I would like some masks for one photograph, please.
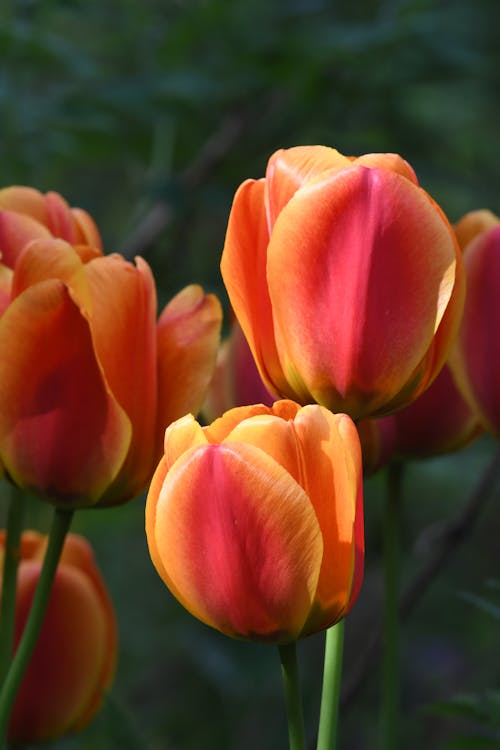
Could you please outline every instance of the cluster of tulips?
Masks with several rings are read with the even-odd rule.
[[[322,630],[333,632],[355,603],[364,576],[363,477],[396,458],[425,457],[461,448],[485,430],[500,437],[500,220],[488,211],[473,211],[452,227],[441,209],[421,187],[410,164],[395,154],[369,154],[354,159],[322,145],[277,151],[269,161],[265,178],[245,181],[235,193],[220,267],[234,315],[229,336],[220,346],[222,311],[217,298],[194,285],[180,291],[157,317],[155,283],[147,262],[103,254],[99,232],[88,213],[69,207],[61,196],[21,186],[0,190],[0,473],[7,481],[55,506],[50,538],[23,530],[19,493],[9,508],[9,529],[0,539],[4,573],[0,619],[0,741],[36,743],[82,729],[94,716],[111,681],[116,658],[117,628],[110,599],[87,542],[68,531],[75,510],[120,505],[146,490],[146,535],[153,564],[172,594],[198,619],[230,636],[279,645],[284,673],[293,674],[289,656],[297,639]],[[302,750],[304,742],[296,698],[287,693],[291,748]],[[318,749],[334,747],[334,731],[320,728]]]

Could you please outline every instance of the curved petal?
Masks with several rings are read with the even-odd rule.
[[[45,225],[47,224],[47,213],[44,196],[41,192],[33,188],[26,186],[19,186],[15,185],[4,188],[0,190],[0,209],[6,210],[26,215]]]
[[[492,228],[500,223],[500,218],[487,209],[483,209],[470,212],[466,214],[454,225],[454,230],[460,247],[463,251],[470,241],[483,232]]]
[[[391,153],[373,153],[366,154],[356,158],[353,163],[360,166],[384,168],[399,174],[408,179],[416,185],[419,185],[418,180],[414,171],[410,164],[399,155]]]
[[[32,240],[50,238],[50,233],[44,225],[29,216],[22,215],[13,211],[5,210],[0,210],[0,249],[2,262],[11,268],[14,268],[18,257],[25,246]]]
[[[248,180],[240,186],[235,196],[228,224],[224,249],[221,261],[221,272],[236,316],[243,330],[264,383],[272,391],[277,390],[285,396],[289,390],[281,369],[274,334],[273,316],[266,279],[267,247],[269,240],[264,200],[265,180]]]
[[[356,576],[362,575],[363,545],[362,480],[361,452],[357,430],[351,419],[343,414],[333,414],[323,407],[311,405],[300,410],[294,423],[304,474],[303,485],[315,509],[322,533],[324,544],[323,558],[316,597],[316,608],[306,626],[306,633],[327,627],[340,619],[343,615],[350,600]],[[361,537],[356,538],[356,523],[360,524]]]
[[[371,415],[379,410],[404,387],[415,369],[424,357],[442,320],[454,288],[457,262],[455,240],[448,224],[422,191],[407,179],[387,170],[355,166],[345,170],[325,182],[303,187],[292,199],[277,220],[268,250],[268,280],[275,321],[278,349],[282,354],[282,367],[297,393],[300,402],[315,401],[335,410],[342,410],[357,418]]]
[[[162,444],[155,445],[157,399],[156,296],[154,281],[149,267],[146,262],[138,257],[136,266],[117,255],[109,255],[92,260],[84,266],[90,297],[90,307],[84,310],[88,318],[97,358],[105,374],[106,381],[115,398],[127,415],[132,425],[132,437],[127,457],[115,481],[106,494],[103,503],[121,502],[141,492],[151,477]],[[84,300],[80,300],[72,289],[81,306],[85,307]]]
[[[235,407],[229,410],[209,425],[203,428],[204,433],[207,439],[211,443],[221,443],[238,424],[243,420],[256,415],[268,415],[272,413],[271,408],[261,404],[257,404],[247,406]]]
[[[3,407],[0,413],[1,457],[7,471],[15,483],[43,495],[56,504],[78,507],[96,503],[122,465],[130,443],[131,431],[129,420],[105,385],[96,357],[88,325],[62,282],[58,280],[48,280],[29,288],[11,304],[0,320],[0,388],[3,398]]]
[[[80,242],[82,238],[77,230],[77,226],[74,220],[69,206],[63,197],[57,193],[50,191],[45,195],[45,200],[47,212],[47,225],[52,235],[73,244]]]
[[[269,160],[266,172],[266,203],[268,227],[271,232],[278,215],[300,187],[309,180],[317,178],[326,172],[345,168],[351,165],[351,160],[334,149],[328,147],[314,145],[316,146],[300,146],[287,149],[282,149],[274,153]]]
[[[13,271],[6,266],[0,263],[0,318],[11,302],[12,294]]]
[[[164,580],[181,603],[199,619],[229,635],[272,642],[286,642],[297,637],[308,614],[314,595],[322,552],[321,534],[311,505],[305,493],[277,463],[253,446],[234,444],[193,448],[181,457],[167,475],[158,499],[148,497],[148,502],[157,502],[155,540],[167,576]]]
[[[464,261],[467,277],[467,293],[464,314],[456,348],[451,363],[459,387],[478,414],[486,429],[495,435],[500,437],[500,390],[498,386],[500,379],[500,308],[498,304],[498,296],[500,285],[500,224],[488,231],[481,234],[468,245],[464,254]]]
[[[12,298],[16,297],[29,287],[37,283],[50,279],[59,279],[78,292],[79,298],[89,304],[88,288],[82,262],[72,246],[67,242],[50,237],[29,242],[20,254],[14,270],[12,289]]]
[[[167,462],[168,467],[171,467],[180,456],[189,449],[195,446],[208,444],[208,441],[201,427],[190,413],[172,423],[165,431],[164,448],[165,453],[164,458]]]
[[[157,433],[160,437],[159,446],[165,429],[170,423],[189,412],[196,414],[200,410],[213,373],[220,337],[222,310],[218,299],[213,294],[206,295],[199,285],[190,285],[177,294],[164,309],[159,319],[157,328],[158,362],[158,388]]]
[[[102,252],[102,242],[99,231],[92,217],[85,211],[79,208],[72,208],[71,211],[72,216],[77,228],[78,244],[85,244]]]

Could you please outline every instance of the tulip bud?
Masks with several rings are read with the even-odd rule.
[[[265,179],[245,181],[236,194],[228,226],[221,268],[231,303],[246,336],[264,382],[271,391],[305,404],[313,401],[357,419],[388,414],[412,402],[431,384],[443,365],[458,328],[463,305],[464,287],[459,249],[453,231],[439,207],[419,185],[411,167],[399,155],[371,154],[356,158],[345,157],[333,149],[315,146],[277,151],[269,161]]]
[[[9,742],[27,744],[45,742],[82,729],[88,725],[101,706],[105,691],[109,689],[114,674],[117,648],[117,627],[112,604],[88,543],[83,537],[69,533],[65,542],[39,637],[15,701],[8,728]],[[27,531],[22,536],[18,574],[15,629],[15,649],[18,644],[25,626],[41,569],[47,538],[35,532]],[[5,544],[5,532],[0,532],[0,563],[3,559]]]
[[[500,309],[499,305],[500,287],[500,221],[488,211],[467,214],[457,226],[459,235],[464,243],[463,256],[467,282],[467,294],[462,325],[450,361],[458,385],[464,396],[475,411],[485,429],[500,438]]]
[[[200,620],[230,636],[282,644],[329,627],[347,615],[358,594],[362,577],[364,548],[363,535],[361,462],[358,436],[354,425],[347,415],[334,415],[316,404],[302,408],[290,401],[279,401],[271,407],[260,405],[234,408],[204,429],[189,415],[172,424],[165,433],[165,452],[152,481],[146,505],[146,530],[150,554],[160,576],[179,601]]]

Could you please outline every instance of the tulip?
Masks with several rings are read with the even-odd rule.
[[[212,421],[233,407],[261,403],[270,407],[276,399],[267,389],[263,383],[249,347],[238,321],[234,319],[231,326],[230,336],[220,345],[215,369],[202,410],[203,415],[208,421]]]
[[[347,614],[356,599],[361,584],[364,553],[360,446],[356,430],[348,415],[334,415],[318,404],[302,407],[290,401],[278,401],[271,407],[258,405],[234,408],[203,429],[190,414],[170,425],[165,434],[165,451],[153,478],[146,504],[146,531],[151,558],[159,574],[174,596],[196,617],[229,636],[282,644],[332,626]]]
[[[412,168],[398,155],[371,154],[352,159],[326,147],[314,146],[277,151],[270,159],[265,179],[245,181],[236,194],[229,220],[221,268],[232,306],[247,338],[265,384],[273,392],[305,404],[313,401],[357,419],[391,413],[413,401],[429,386],[443,365],[459,324],[465,289],[458,246],[453,232],[442,211],[418,183]]]
[[[69,534],[64,546],[39,638],[21,685],[9,723],[8,738],[10,742],[26,744],[45,742],[82,729],[88,725],[99,709],[106,691],[110,686],[115,668],[117,645],[117,628],[113,607],[88,542],[81,536]],[[40,572],[46,545],[46,537],[34,532],[28,531],[23,533],[20,549],[16,609],[15,644],[16,649],[24,628]],[[3,558],[5,546],[5,532],[0,534],[0,563]]]
[[[18,253],[11,275],[7,306],[0,318],[0,393],[3,401],[0,411],[0,464],[9,480],[65,509],[122,503],[145,489],[159,460],[165,426],[189,411],[197,411],[201,406],[213,369],[219,338],[221,313],[219,301],[196,285],[186,287],[169,302],[156,322],[157,301],[153,276],[147,263],[139,257],[133,264],[116,254],[104,256],[95,248],[49,237],[32,240]]]
[[[13,186],[0,190],[0,248],[3,263],[12,269],[19,254],[29,241],[36,239],[60,238],[74,245],[88,245],[102,252],[102,244],[99,232],[91,216],[80,208],[70,208],[62,196],[54,192],[43,194],[34,188],[22,186]]]
[[[456,345],[451,358],[451,364],[458,386],[478,416],[484,428],[500,438],[500,311],[498,302],[500,293],[500,220],[489,212],[473,212],[462,219],[457,226],[457,233],[464,244],[463,254],[467,283],[467,295],[463,319]]]

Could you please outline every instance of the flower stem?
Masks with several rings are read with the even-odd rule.
[[[20,544],[25,508],[25,496],[10,486],[10,495],[7,516],[3,566],[0,611],[0,685],[2,684],[12,658],[15,622],[17,582],[17,572],[20,553]]]
[[[305,750],[305,741],[303,717],[298,675],[298,671],[296,653],[296,642],[279,646],[281,667],[287,711],[289,734],[289,746],[290,750]]]
[[[73,510],[55,509],[47,547],[40,576],[22,637],[0,693],[0,746],[4,745],[10,715],[15,698],[36,643],[43,621],[57,567],[65,538],[70,526],[73,515]]]
[[[403,465],[397,461],[388,466],[386,497],[384,519],[384,566],[385,588],[384,629],[383,680],[381,726],[381,750],[399,750],[399,695],[400,691],[399,614],[400,523]]]
[[[338,713],[340,695],[344,634],[344,619],[328,629],[326,633],[323,682],[318,737],[317,750],[335,750],[337,741]]]

